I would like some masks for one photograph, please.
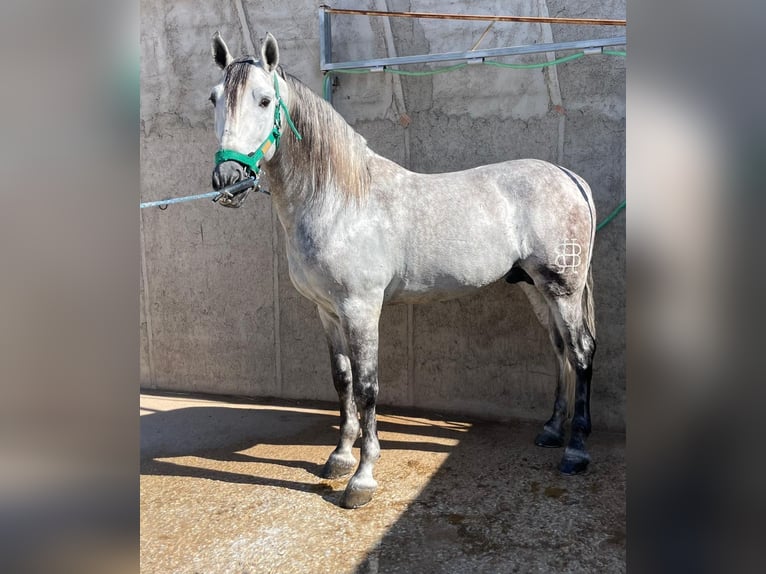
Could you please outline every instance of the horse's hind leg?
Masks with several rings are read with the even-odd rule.
[[[358,437],[360,429],[356,407],[353,395],[351,364],[347,352],[344,348],[343,338],[338,319],[320,309],[319,313],[327,338],[331,361],[333,382],[339,397],[340,405],[340,439],[335,449],[330,455],[321,472],[321,477],[329,479],[336,479],[350,474],[356,466],[357,462],[352,453],[353,444]]]
[[[567,373],[568,367],[564,344],[555,321],[551,320],[548,302],[541,292],[532,284],[520,283],[519,286],[526,295],[538,320],[549,332],[549,336],[556,355],[557,363],[557,382],[552,417],[544,424],[542,432],[535,437],[535,444],[542,447],[555,448],[563,446],[565,431],[564,427],[567,416],[567,387],[565,377]]]
[[[561,473],[574,474],[584,471],[591,459],[586,450],[585,441],[591,430],[590,407],[590,393],[592,374],[592,364],[596,346],[592,328],[587,324],[592,322],[592,316],[586,321],[584,314],[582,293],[578,290],[575,294],[551,297],[551,312],[563,340],[567,359],[575,374],[574,405],[570,438],[559,466]],[[586,292],[584,296],[590,298],[590,293]],[[588,305],[590,313],[593,305]]]
[[[535,444],[542,447],[555,448],[563,446],[564,440],[568,401],[567,392],[567,378],[569,369],[563,340],[555,324],[552,320],[549,329],[549,335],[556,354],[557,368],[557,381],[553,412],[549,420],[544,424],[543,429],[535,438]]]

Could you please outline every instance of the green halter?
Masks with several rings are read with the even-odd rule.
[[[281,135],[281,110],[283,110],[289,126],[299,142],[303,138],[296,128],[289,113],[288,109],[280,95],[277,73],[274,73],[274,83],[276,99],[274,118],[274,125],[270,134],[257,150],[247,155],[233,150],[223,149],[218,150],[215,155],[215,161],[217,165],[229,160],[237,162],[248,167],[257,176],[260,171],[259,163],[272,146],[278,147],[279,142]]]

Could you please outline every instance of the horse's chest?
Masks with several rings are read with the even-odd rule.
[[[332,287],[334,282],[330,280],[332,269],[325,256],[324,250],[314,242],[303,242],[298,245],[288,243],[287,256],[289,275],[292,283],[301,295],[318,304],[322,305],[333,300],[335,296]]]
[[[373,226],[365,226],[363,233],[349,225],[339,225],[328,232],[319,234],[297,233],[288,239],[287,256],[291,280],[298,291],[304,296],[321,306],[332,307],[352,294],[356,296],[381,295],[392,278],[390,250],[381,238],[384,234],[374,233]]]

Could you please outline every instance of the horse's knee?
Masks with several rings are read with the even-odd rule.
[[[352,383],[352,374],[349,359],[343,355],[336,355],[332,357],[332,377],[335,388],[339,395],[349,390]]]
[[[358,409],[361,411],[375,406],[378,393],[378,386],[377,381],[371,380],[362,380],[358,382],[355,380],[353,385],[354,389],[354,396]]]

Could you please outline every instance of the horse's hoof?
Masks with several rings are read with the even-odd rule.
[[[567,448],[559,464],[559,471],[564,474],[573,475],[584,472],[587,468],[590,461],[590,456],[584,451]]]
[[[328,479],[339,479],[351,474],[356,467],[357,461],[351,454],[343,455],[335,453],[332,453],[325,464],[320,474],[321,478]]]
[[[340,502],[341,507],[349,509],[357,508],[365,505],[371,501],[377,488],[377,483],[374,479],[366,480],[356,480],[352,479],[349,483]]]
[[[545,428],[544,428],[542,432],[537,435],[534,442],[536,446],[548,448],[558,448],[563,446],[564,442],[564,438],[563,434],[557,434]]]

